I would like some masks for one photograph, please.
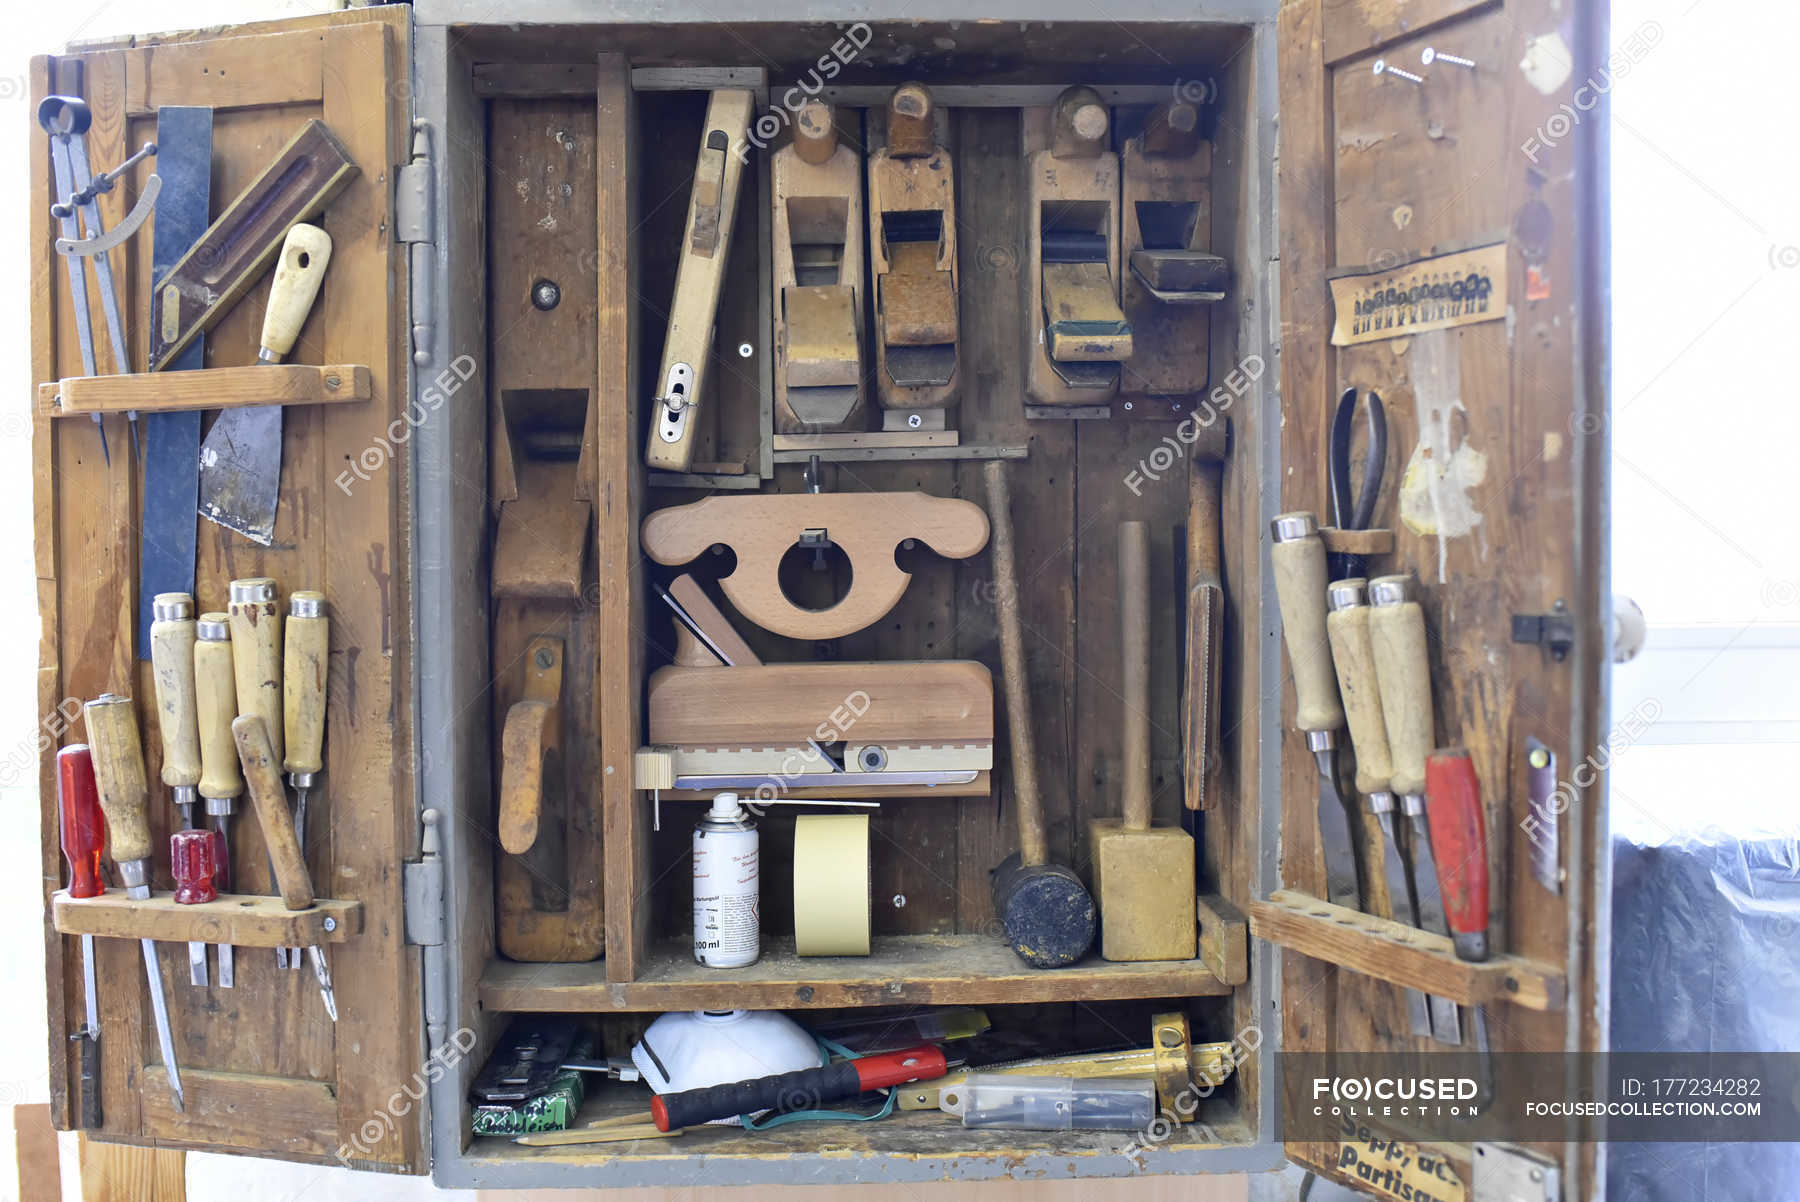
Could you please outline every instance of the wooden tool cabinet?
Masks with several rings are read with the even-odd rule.
[[[309,849],[320,895],[358,907],[362,925],[330,945],[342,1021],[327,1022],[308,973],[279,973],[261,947],[240,950],[237,989],[202,991],[167,973],[189,1108],[171,1109],[133,945],[101,939],[106,1139],[434,1174],[443,1185],[495,1187],[1028,1178],[1265,1170],[1287,1157],[1338,1176],[1338,1145],[1280,1144],[1275,1051],[1410,1049],[1402,984],[1487,1001],[1497,1050],[1585,1050],[1604,1046],[1607,906],[1604,788],[1585,790],[1562,820],[1564,890],[1551,894],[1526,871],[1522,741],[1536,734],[1572,766],[1604,729],[1606,676],[1604,120],[1596,114],[1547,146],[1541,127],[1605,55],[1603,6],[1456,0],[1147,0],[1108,12],[929,2],[871,9],[867,45],[828,79],[809,76],[849,26],[811,0],[718,15],[676,2],[652,25],[621,5],[542,0],[508,6],[421,3],[86,45],[33,65],[33,97],[77,87],[95,108],[92,155],[107,167],[147,137],[161,103],[215,108],[214,212],[308,116],[325,120],[361,168],[323,218],[337,252],[292,362],[353,367],[353,400],[290,406],[277,537],[268,550],[202,523],[198,597],[212,609],[234,576],[324,590],[333,612],[327,762]],[[1179,424],[1204,400],[1233,424],[1224,480],[1225,670],[1221,788],[1199,820],[1201,945],[1192,961],[1028,970],[993,929],[987,874],[1016,844],[1004,754],[991,797],[885,801],[875,821],[874,953],[801,961],[785,943],[787,817],[764,820],[764,958],[742,971],[701,969],[688,953],[685,849],[695,810],[633,787],[647,677],[673,647],[638,534],[647,512],[733,489],[800,492],[805,454],[773,451],[768,158],[748,158],[692,474],[651,480],[641,454],[707,87],[752,87],[762,113],[802,81],[846,109],[877,107],[905,79],[922,79],[949,116],[961,258],[957,446],[834,452],[822,472],[834,491],[915,490],[982,501],[982,458],[1010,458],[1041,783],[1055,852],[1084,870],[1086,820],[1118,813],[1116,525],[1135,518],[1151,528],[1153,757],[1157,822],[1181,821],[1180,697],[1187,475]],[[810,1011],[968,1002],[1047,1030],[1146,1032],[1150,1012],[1185,1010],[1197,1040],[1241,1042],[1249,1056],[1191,1123],[1129,1156],[1105,1133],[967,1132],[948,1115],[551,1150],[469,1138],[467,1087],[512,1013],[600,1013],[614,1029],[667,1009],[741,1007]],[[1315,767],[1294,722],[1266,552],[1273,513],[1325,507],[1327,406],[1349,384],[1380,391],[1393,428],[1379,524],[1398,534],[1382,570],[1418,572],[1428,612],[1439,739],[1474,751],[1493,833],[1495,964],[1465,966],[1440,941],[1320,904]],[[1207,374],[1190,397],[1045,418],[1024,411],[1020,268],[1027,114],[1075,83],[1098,88],[1121,132],[1170,93],[1207,97],[1212,138],[1203,249],[1226,257],[1233,280],[1205,323]],[[133,645],[139,488],[122,417],[108,417],[112,469],[60,380],[79,373],[65,274],[52,255],[48,153],[34,130],[32,180],[34,431],[42,712],[107,691],[152,695]],[[561,638],[563,762],[556,816],[597,843],[605,956],[546,964],[503,959],[495,938],[501,721],[530,684],[491,653]],[[1496,242],[1508,246],[1505,320],[1336,348],[1326,279]],[[949,560],[903,550],[912,585],[886,619],[833,645],[840,658],[999,660],[986,556]],[[60,880],[51,746],[41,774],[53,1111],[74,1120],[72,1031],[83,1021],[78,944],[48,917]],[[252,364],[266,280],[215,330],[189,398],[217,406],[263,384]],[[494,592],[496,532],[509,508],[540,516],[543,539]],[[149,241],[116,254],[134,347],[148,312]],[[1597,1197],[1594,1146],[1538,1148],[1562,1166],[1565,1198]],[[1476,60],[1417,85],[1372,71],[1375,59],[1415,67],[1426,44]],[[518,425],[535,421],[576,467],[545,484]],[[1513,644],[1513,617],[1567,616],[1566,647]],[[237,822],[244,891],[269,892],[254,821]],[[812,658],[812,645],[739,626],[764,660]],[[135,181],[101,200],[112,219],[130,205]],[[622,1087],[604,1086],[592,1112],[624,1108]],[[1470,1146],[1439,1149],[1467,1182]],[[153,386],[122,384],[129,401],[152,408]]]

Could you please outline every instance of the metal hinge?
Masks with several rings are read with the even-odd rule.
[[[431,947],[444,945],[446,932],[444,864],[441,855],[441,843],[437,828],[438,812],[432,808],[422,813],[421,860],[402,863],[405,942],[411,946]]]
[[[395,208],[395,238],[410,247],[409,275],[410,285],[412,355],[414,363],[423,366],[431,360],[434,324],[435,199],[434,178],[428,122],[415,118],[410,160],[398,169]]]
[[[1575,624],[1565,602],[1559,598],[1553,603],[1552,612],[1545,614],[1513,614],[1512,619],[1512,642],[1520,644],[1535,644],[1547,647],[1556,661],[1563,661],[1574,644]]]

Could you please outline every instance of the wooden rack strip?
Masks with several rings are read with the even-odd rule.
[[[62,418],[133,411],[148,413],[203,410],[266,405],[305,405],[367,401],[373,393],[370,368],[363,365],[316,365],[289,364],[208,369],[204,371],[74,377],[38,384],[37,411],[41,417]]]
[[[172,893],[157,893],[147,900],[132,900],[117,892],[79,900],[60,890],[52,898],[53,925],[59,933],[114,938],[147,938],[162,942],[202,942],[246,947],[285,947],[344,942],[361,933],[364,925],[363,903],[349,900],[319,900],[306,910],[288,911],[280,897],[222,894],[211,903],[177,904]]]
[[[1567,981],[1560,969],[1516,956],[1501,955],[1480,963],[1457,959],[1450,939],[1380,917],[1333,905],[1303,893],[1281,890],[1266,900],[1252,902],[1249,917],[1251,934],[1326,963],[1471,1006],[1504,1000],[1537,1012],[1562,1009]]]

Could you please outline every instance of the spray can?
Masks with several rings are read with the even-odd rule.
[[[702,965],[718,968],[744,967],[755,962],[760,955],[759,880],[760,837],[753,819],[739,803],[737,794],[728,792],[715,795],[710,812],[697,824],[693,838],[694,957]]]

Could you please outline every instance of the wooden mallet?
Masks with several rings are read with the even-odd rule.
[[[1122,645],[1122,818],[1093,820],[1089,825],[1093,880],[1101,911],[1101,955],[1110,961],[1192,960],[1197,952],[1197,920],[1193,837],[1178,827],[1152,827],[1149,697],[1149,543],[1146,524],[1132,520],[1119,525],[1119,589]]]
[[[1022,850],[1006,858],[991,874],[994,909],[1016,954],[1034,968],[1069,966],[1086,954],[1094,939],[1097,921],[1094,902],[1078,876],[1068,868],[1051,863],[1035,769],[1036,757],[1024,654],[1019,590],[1005,461],[991,459],[985,463],[995,595],[1010,741],[1011,768]]]

